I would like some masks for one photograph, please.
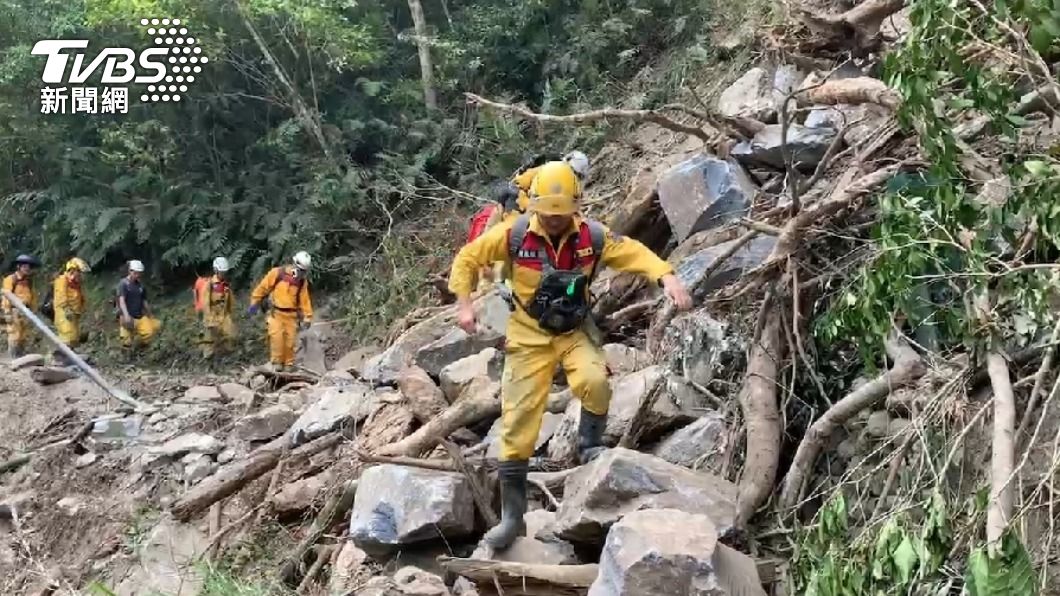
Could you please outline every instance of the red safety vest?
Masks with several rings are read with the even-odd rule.
[[[541,272],[543,265],[541,258],[542,251],[546,254],[553,267],[560,270],[573,270],[579,267],[583,269],[587,274],[592,271],[598,257],[595,253],[591,229],[588,222],[582,221],[579,228],[576,241],[572,242],[568,237],[559,255],[556,255],[550,243],[532,232],[527,231],[522,243],[515,252],[514,264],[536,270]]]
[[[494,214],[496,210],[502,208],[496,204],[488,204],[481,209],[472,217],[467,238],[466,243],[470,243],[480,236],[486,231],[488,222]]]

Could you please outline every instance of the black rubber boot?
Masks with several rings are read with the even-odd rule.
[[[502,518],[498,525],[489,530],[483,538],[483,543],[494,550],[504,550],[511,546],[517,537],[526,535],[526,527],[524,518],[527,508],[527,484],[528,460],[517,460],[500,462],[498,472],[501,490],[502,512]]]
[[[578,450],[579,460],[581,464],[589,463],[607,449],[603,444],[603,435],[607,421],[607,415],[596,415],[582,407],[580,417],[578,435]]]

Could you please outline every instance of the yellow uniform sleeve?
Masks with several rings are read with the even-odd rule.
[[[258,284],[253,291],[251,297],[251,305],[256,305],[261,303],[269,294],[276,285],[279,272],[279,268],[274,267],[269,272]]]
[[[449,290],[459,298],[467,298],[474,291],[479,269],[488,266],[497,261],[506,261],[508,257],[508,234],[514,219],[500,223],[460,249],[454,260],[449,279]]]
[[[304,321],[308,321],[312,320],[314,313],[311,301],[308,282],[303,282],[300,289],[300,294],[298,300],[299,307]]]
[[[66,311],[70,306],[68,303],[70,299],[68,292],[68,285],[65,275],[61,275],[53,281],[53,307],[57,313],[59,311]]]
[[[5,291],[13,293],[14,285],[14,280],[13,275],[3,277],[2,288]],[[13,307],[9,300],[4,295],[0,301],[0,306],[5,311],[11,311]]]
[[[536,168],[531,168],[514,177],[512,181],[521,191],[528,192],[533,181],[540,169],[540,167],[534,167]]]
[[[619,236],[606,229],[602,260],[603,265],[622,272],[633,273],[644,277],[657,284],[661,278],[674,272],[671,265],[659,257],[644,245],[635,239]]]

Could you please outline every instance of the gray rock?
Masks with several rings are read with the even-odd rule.
[[[342,596],[354,589],[358,579],[365,569],[364,565],[367,560],[367,554],[350,541],[346,541],[342,545],[341,549],[335,561],[329,580],[328,592],[330,596]]]
[[[236,450],[229,448],[221,451],[217,456],[217,462],[220,464],[226,464],[232,461],[236,458]]]
[[[887,436],[890,423],[890,414],[885,410],[880,410],[872,413],[868,419],[865,430],[868,436],[879,439]]]
[[[503,354],[493,347],[489,347],[476,354],[455,361],[441,369],[439,375],[441,389],[447,400],[454,402],[468,384],[477,377],[487,377],[494,381],[500,381],[504,363]]]
[[[283,405],[274,405],[240,419],[234,424],[233,434],[240,439],[247,441],[260,441],[269,440],[283,434],[300,417],[297,412]]]
[[[210,476],[217,470],[217,464],[212,461],[208,456],[199,454],[196,459],[185,465],[184,472],[184,479],[189,485],[193,485]]]
[[[689,425],[674,432],[654,448],[653,454],[670,463],[696,470],[702,469],[718,473],[727,448],[726,441],[727,430],[723,416],[716,412],[709,412]]]
[[[191,524],[182,524],[164,517],[137,549],[137,562],[129,574],[120,582],[115,591],[120,596],[137,596],[149,594],[165,594],[169,596],[194,596],[200,593],[203,587],[202,567],[197,564],[208,543],[208,539]]]
[[[839,459],[844,461],[852,459],[857,452],[857,446],[856,441],[848,438],[840,442],[835,451]]]
[[[143,426],[144,420],[142,416],[136,415],[125,417],[118,415],[109,415],[99,417],[93,420],[92,438],[97,441],[107,443],[127,441],[137,438],[140,434]]]
[[[369,468],[362,474],[350,519],[349,535],[360,547],[371,552],[440,538],[453,539],[470,535],[474,529],[474,509],[471,489],[465,477],[460,474],[430,471],[387,464]]]
[[[298,480],[287,484],[273,496],[273,507],[275,512],[280,515],[287,515],[304,511],[309,509],[333,479],[333,475],[329,471]]]
[[[404,596],[451,596],[449,591],[441,577],[413,566],[407,566],[398,570],[394,575],[394,582],[399,592]]]
[[[151,447],[147,452],[153,456],[167,458],[176,458],[188,453],[195,453],[213,455],[221,452],[224,448],[224,444],[214,437],[201,433],[188,433],[172,439],[160,445]]]
[[[442,337],[418,350],[415,356],[415,363],[432,375],[439,375],[445,367],[462,359],[480,353],[485,349],[494,346],[503,337],[487,330],[470,337],[463,329],[455,328]]]
[[[229,402],[234,406],[241,407],[245,410],[253,407],[255,399],[255,392],[248,387],[244,385],[236,383],[224,383],[217,386],[217,391],[223,399]]]
[[[719,576],[717,532],[709,516],[688,513],[673,509],[657,509],[630,513],[610,529],[601,555],[599,575],[588,591],[589,596],[668,596],[674,594],[693,596],[717,596],[765,594],[757,580],[757,573],[752,566],[753,577],[744,581],[740,588],[750,588],[749,591],[736,591]]]
[[[565,565],[578,564],[579,562],[573,547],[570,543],[558,539],[547,541],[526,537],[519,537],[507,550],[498,552],[493,555],[493,560],[529,564]]]
[[[85,509],[86,505],[85,498],[78,496],[68,496],[59,500],[56,505],[63,514],[73,517],[79,514]]]
[[[891,419],[888,428],[888,436],[894,437],[899,435],[905,431],[905,430],[911,423],[910,419],[896,417],[896,418]]]
[[[217,386],[197,386],[188,389],[180,400],[189,403],[195,403],[218,402],[224,400]]]
[[[538,536],[544,530],[551,527],[554,523],[556,518],[556,513],[542,508],[527,512],[524,516],[524,521],[527,528],[526,536],[533,538],[542,538],[547,537],[547,533]]]
[[[342,371],[357,370],[368,359],[379,352],[378,348],[374,346],[368,346],[366,347],[361,347],[347,353],[340,358],[332,365],[331,369],[337,371]]]
[[[404,596],[397,588],[392,578],[388,577],[373,577],[364,584],[359,587],[355,596]]]
[[[737,489],[732,483],[708,473],[696,472],[671,464],[653,456],[622,448],[613,448],[570,476],[565,483],[563,501],[553,528],[556,536],[576,544],[598,545],[602,543],[609,528],[627,514],[645,509],[673,508],[686,513],[705,515],[711,519],[719,533],[725,534],[733,527]]]
[[[631,373],[646,367],[650,362],[650,358],[647,353],[634,347],[621,344],[612,343],[603,346],[606,361],[612,375],[619,376]]]
[[[804,124],[808,128],[819,128],[840,131],[849,124],[853,124],[844,132],[844,142],[849,145],[855,145],[859,144],[878,131],[882,123],[889,115],[887,109],[879,105],[866,103],[857,105],[842,104],[831,106],[822,106],[809,111]]]
[[[371,389],[362,383],[347,386],[326,388],[315,402],[306,409],[290,427],[289,433],[293,447],[315,439],[354,421],[359,415],[366,402],[370,400]]]
[[[534,447],[535,452],[551,439],[563,419],[562,415],[545,412],[542,418],[542,424],[537,438]],[[485,439],[490,444],[485,455],[490,458],[495,458],[499,457],[500,451],[500,434],[502,425],[502,421],[499,417],[491,427]]]
[[[78,457],[75,461],[75,467],[80,469],[87,467],[93,464],[97,461],[99,456],[93,452],[86,452]]]
[[[35,366],[42,366],[45,362],[45,357],[40,354],[27,354],[11,361],[9,364],[11,370],[16,371]]]
[[[781,65],[776,68],[773,77],[773,85],[771,92],[779,119],[780,112],[783,108],[783,103],[788,95],[793,91],[799,88],[801,84],[806,78],[806,74],[800,71],[796,66],[790,65]],[[789,102],[789,113],[793,114],[797,106],[795,101]]]
[[[664,374],[663,367],[653,366],[625,376],[611,379],[612,395],[605,434],[605,444],[616,445],[630,425],[644,397]],[[670,430],[679,426],[693,422],[697,417],[697,413],[692,409],[696,404],[677,404],[669,392],[664,391],[654,401],[645,422],[641,439],[649,442]]]
[[[36,382],[45,386],[59,384],[79,377],[78,373],[70,369],[59,367],[34,367],[30,372],[30,377]]]
[[[766,123],[775,121],[776,111],[772,88],[774,79],[766,69],[761,67],[756,67],[749,70],[721,93],[718,102],[719,112],[726,116],[735,117],[749,117]]]
[[[396,382],[397,377],[401,370],[412,363],[412,356],[403,345],[394,345],[383,352],[364,361],[358,369],[359,377],[368,382],[388,384]]]
[[[812,171],[820,162],[838,132],[833,128],[812,128],[791,124],[787,134],[787,146],[796,169]],[[747,164],[759,164],[781,169],[786,167],[782,148],[782,125],[768,125],[754,136],[752,140],[739,143],[732,150],[731,154],[741,162]]]
[[[580,418],[581,406],[579,400],[571,399],[562,417],[561,421],[548,444],[547,452],[549,460],[572,463],[577,459],[577,431]]]
[[[698,155],[671,168],[661,175],[658,184],[658,193],[660,204],[679,243],[695,233],[720,226],[746,214],[756,192],[755,186],[740,164],[733,160],[723,160],[713,156]]]
[[[736,241],[726,242],[700,250],[682,261],[677,267],[676,274],[688,288],[695,288],[695,297],[698,301],[715,290],[726,285],[765,261],[771,253],[776,242],[775,236],[758,236],[740,248],[721,265],[707,280],[703,280],[708,270],[720,256],[727,252]]]

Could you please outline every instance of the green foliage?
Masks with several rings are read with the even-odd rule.
[[[1038,594],[1038,582],[1029,555],[1013,530],[1009,529],[1004,535],[995,553],[985,545],[975,549],[969,556],[966,579],[966,586],[969,596],[1005,596],[1017,594],[1031,596]]]
[[[275,596],[291,593],[280,586],[267,583],[263,581],[254,581],[241,578],[229,569],[223,566],[209,564],[204,562],[198,565],[199,572],[203,577],[203,585],[200,596]]]

